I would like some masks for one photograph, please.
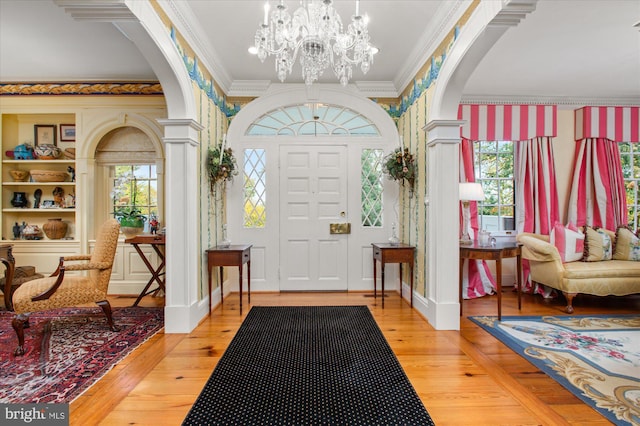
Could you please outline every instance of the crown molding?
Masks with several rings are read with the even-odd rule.
[[[538,0],[510,0],[503,5],[503,7],[491,21],[488,26],[509,27],[515,27],[532,12],[535,11]]]
[[[497,95],[485,95],[463,94],[460,103],[498,105],[510,104],[515,105],[519,104],[540,105],[557,105],[559,109],[573,109],[580,108],[584,106],[636,106],[640,105],[640,97],[635,96],[625,97],[585,97],[537,96]]]
[[[397,98],[399,95],[397,89],[392,81],[355,81],[354,84],[363,95],[369,98]]]
[[[158,3],[167,15],[180,34],[194,51],[203,67],[210,73],[212,77],[225,94],[227,94],[232,83],[232,79],[222,64],[224,63],[207,38],[201,37],[204,31],[198,24],[199,20],[193,13],[187,2],[175,0],[158,0]],[[216,68],[212,64],[217,64]]]
[[[442,2],[432,22],[437,22],[438,26],[427,30],[420,39],[415,41],[415,46],[404,65],[394,80],[395,87],[398,87],[400,92],[412,82],[422,67],[429,61],[431,57],[444,38],[472,3],[470,0],[455,0]],[[399,92],[396,97],[400,95]]]
[[[127,5],[125,0],[53,0],[57,6],[64,8],[65,12],[72,16],[73,20],[84,21],[104,22],[123,21],[138,21],[137,17]]]
[[[227,97],[258,97],[264,95],[269,89],[272,83],[270,80],[234,80],[231,84],[227,93]]]

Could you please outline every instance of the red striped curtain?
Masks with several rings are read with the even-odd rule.
[[[515,174],[517,187],[516,192],[516,228],[518,233],[529,232],[549,235],[555,222],[559,220],[559,208],[552,141],[550,137],[540,137],[529,140],[518,142],[516,146],[516,167]],[[552,289],[539,285],[533,286],[530,277],[529,261],[522,259],[524,280],[523,291],[543,295],[543,297],[551,297]]]
[[[557,107],[552,105],[481,105],[463,104],[459,107],[458,118],[467,121],[461,128],[461,182],[473,182],[473,140],[500,141],[519,141],[516,145],[516,168],[514,172],[516,179],[516,196],[517,228],[518,232],[532,232],[548,234],[558,217],[558,202],[554,161],[551,140],[557,133]],[[473,294],[489,293],[483,278],[486,264],[480,267],[466,266],[463,284],[463,297],[468,297]],[[529,277],[529,268],[527,262],[522,262],[525,275],[525,290],[534,291],[548,296],[549,291],[542,287],[533,289]],[[473,209],[471,213],[473,230],[477,232],[477,210],[473,202]],[[486,273],[489,279],[493,279],[486,268]]]
[[[475,260],[465,259],[463,267],[462,288],[462,297],[465,299],[471,299],[495,293],[496,283],[485,260]],[[475,182],[474,169],[474,157],[473,142],[463,138],[460,147],[460,182]],[[469,234],[472,240],[476,237],[478,230],[478,219],[477,202],[471,200],[469,209],[470,211],[470,225]],[[460,222],[461,236],[463,232],[462,206],[460,203]]]
[[[576,149],[574,161],[574,171],[568,209],[568,220],[579,226],[588,225],[602,227],[614,231],[620,225],[627,224],[627,205],[620,156],[616,142],[602,138],[587,138],[576,143]]]

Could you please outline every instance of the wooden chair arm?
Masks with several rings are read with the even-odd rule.
[[[53,286],[44,292],[39,295],[32,297],[32,301],[36,301],[45,300],[49,299],[57,290],[62,283],[64,278],[64,274],[65,268],[62,264],[62,259],[58,268],[54,274],[57,273],[57,279]]]
[[[51,275],[51,277],[57,276],[57,279],[53,286],[39,295],[33,297],[31,301],[47,300],[54,294],[62,283],[64,278],[64,274],[66,270],[73,271],[90,270],[94,269],[103,270],[111,267],[111,263],[107,262],[100,262],[65,265],[65,260],[83,260],[90,259],[90,256],[68,256],[66,257],[60,257],[59,263],[57,268]]]
[[[6,309],[10,309],[11,307],[12,284],[14,272],[14,265],[11,265],[12,262],[8,259],[4,258],[0,258],[0,262],[4,264],[6,268],[5,273],[5,285],[3,291]]]

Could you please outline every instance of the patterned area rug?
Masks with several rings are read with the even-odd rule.
[[[251,424],[280,425],[433,425],[432,421],[366,306],[319,307],[253,307],[225,352],[183,423],[185,425],[247,425]]]
[[[14,358],[13,351],[17,345],[17,338],[11,324],[14,313],[5,311],[0,312],[0,403],[69,403],[86,390],[137,347],[163,328],[163,309],[134,307],[114,308],[114,321],[121,331],[111,332],[101,308],[68,308],[32,314],[30,318],[30,328],[25,329],[25,356]]]
[[[547,374],[612,422],[619,425],[640,425],[640,316],[636,315],[576,316],[520,317],[504,317],[500,323],[496,317],[471,317],[469,318]]]

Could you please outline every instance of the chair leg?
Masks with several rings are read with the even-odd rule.
[[[18,345],[14,352],[14,356],[21,356],[25,354],[24,345],[24,328],[29,328],[29,316],[22,314],[17,314],[12,320],[12,326],[14,329],[18,339]]]
[[[111,306],[107,299],[99,302],[96,302],[101,308],[105,315],[106,315],[109,326],[112,331],[117,331],[121,330],[114,324]]]

